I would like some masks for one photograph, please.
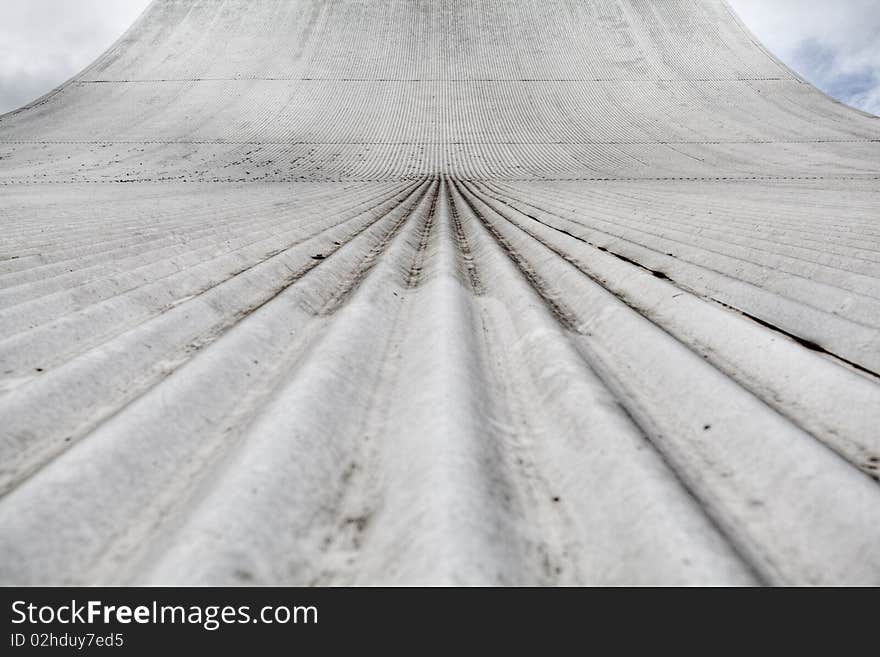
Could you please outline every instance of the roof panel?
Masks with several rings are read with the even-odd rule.
[[[62,88],[0,119],[0,418],[0,582],[11,584],[880,584],[880,284],[880,123],[810,87],[763,50],[722,0],[516,0],[363,3],[296,0],[157,0],[113,48]]]

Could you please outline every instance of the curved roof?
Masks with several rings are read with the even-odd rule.
[[[363,2],[290,0],[156,0],[118,43],[74,79],[25,108],[0,117],[0,417],[0,580],[5,583],[338,584],[605,584],[880,583],[880,385],[880,120],[835,102],[797,77],[760,46],[722,0],[466,0]]]

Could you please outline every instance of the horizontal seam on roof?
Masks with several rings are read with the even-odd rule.
[[[880,143],[880,139],[819,139],[807,140],[723,140],[701,141],[672,141],[668,140],[656,141],[641,140],[637,141],[457,141],[428,141],[424,140],[406,141],[240,141],[218,140],[0,140],[0,145],[138,145],[142,144],[181,145],[291,145],[296,146],[321,145],[506,145],[645,145],[753,145],[836,143]]]
[[[167,183],[190,184],[227,184],[231,183],[266,184],[312,183],[316,184],[384,182],[423,180],[425,176],[416,174],[412,175],[364,178],[356,177],[337,177],[322,179],[307,179],[301,176],[283,177],[274,179],[220,178],[187,178],[178,176],[144,179],[124,179],[38,180],[0,180],[0,186],[19,185],[64,184],[163,184]],[[651,182],[740,182],[763,181],[865,181],[880,180],[880,171],[876,174],[869,174],[849,176],[763,176],[741,177],[703,177],[623,178],[599,177],[595,178],[561,177],[550,178],[537,176],[531,177],[475,176],[455,176],[456,180],[473,182],[488,181],[523,182],[624,182],[628,183]],[[439,173],[428,177],[436,178]]]
[[[772,77],[742,78],[357,78],[285,77],[207,77],[203,78],[173,78],[76,80],[73,84],[114,84],[137,83],[210,82],[242,82],[265,81],[300,82],[306,81],[329,82],[413,82],[417,83],[428,82],[554,82],[611,82],[615,83],[628,82],[638,83],[642,82],[653,83],[728,82],[777,81],[801,83],[794,78]]]

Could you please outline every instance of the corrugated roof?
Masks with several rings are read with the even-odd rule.
[[[722,0],[471,1],[352,3],[297,0],[156,0],[127,34],[92,66],[53,93],[0,119],[0,492],[0,581],[9,584],[773,584],[880,583],[880,223],[880,120],[840,105],[805,83],[761,48]]]

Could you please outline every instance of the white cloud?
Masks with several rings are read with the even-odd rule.
[[[880,114],[880,0],[729,0],[747,25],[767,47],[803,77],[844,102],[876,114]]]

